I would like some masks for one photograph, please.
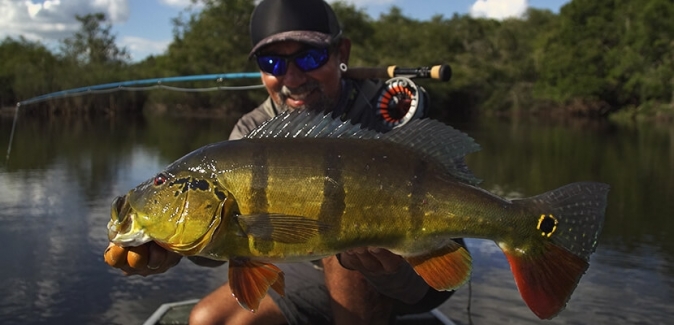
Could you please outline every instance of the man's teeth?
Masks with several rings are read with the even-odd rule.
[[[294,100],[301,100],[305,99],[308,95],[307,93],[303,94],[293,94],[288,97]]]

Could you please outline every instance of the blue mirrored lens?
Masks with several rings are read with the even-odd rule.
[[[286,72],[287,63],[286,59],[276,56],[262,56],[257,58],[257,63],[261,70],[267,73],[271,74],[275,76],[280,76],[285,74]]]
[[[303,71],[309,71],[314,70],[322,66],[327,62],[329,57],[327,49],[311,49],[306,51],[306,55],[295,57],[294,61],[297,66]]]
[[[314,70],[325,64],[329,58],[329,50],[326,48],[313,48],[290,56],[272,55],[263,55],[256,58],[259,68],[265,72],[277,76],[283,76],[287,71],[288,61],[292,60],[300,70],[306,72]]]

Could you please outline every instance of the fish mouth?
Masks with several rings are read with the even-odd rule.
[[[138,217],[136,213],[129,204],[126,196],[119,196],[114,199],[112,203],[111,214],[111,219],[108,223],[108,237],[111,242],[124,247],[131,246],[138,246],[151,241],[150,237],[146,235],[144,230],[140,227],[136,221]]]

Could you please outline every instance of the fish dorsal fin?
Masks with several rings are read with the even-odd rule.
[[[466,165],[464,159],[466,154],[480,150],[479,145],[468,135],[438,121],[430,119],[420,119],[412,121],[387,133],[380,133],[374,130],[364,128],[359,124],[353,124],[350,120],[344,121],[327,113],[309,110],[297,110],[284,112],[252,131],[246,138],[340,138],[375,139],[379,141],[386,141],[406,147],[417,152],[425,159],[433,161],[443,167],[446,172],[461,181],[471,184],[477,184],[481,181],[473,175]]]
[[[395,128],[391,131],[382,135],[381,139],[404,145],[420,153],[426,158],[434,160],[442,165],[448,173],[462,181],[475,185],[480,183],[480,180],[473,175],[466,164],[464,158],[467,154],[481,150],[480,146],[468,135],[445,124],[436,120],[428,119],[417,119],[409,122],[401,127]]]
[[[361,138],[368,139],[377,138],[382,135],[376,131],[361,128],[361,124],[353,124],[350,120],[344,121],[337,118],[333,118],[331,114],[320,111],[308,110],[294,111],[286,111],[271,119],[265,122],[260,126],[249,133],[245,138]]]

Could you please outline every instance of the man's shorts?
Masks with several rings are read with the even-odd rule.
[[[285,297],[282,297],[273,290],[269,290],[269,294],[282,312],[290,325],[299,324],[332,324],[331,304],[322,269],[310,261],[301,263],[280,264],[276,265],[285,273]],[[438,306],[451,296],[454,291],[436,291],[430,288],[425,297],[419,302],[413,305],[409,305],[398,301],[394,303],[393,309],[397,315],[412,314],[427,312]]]

